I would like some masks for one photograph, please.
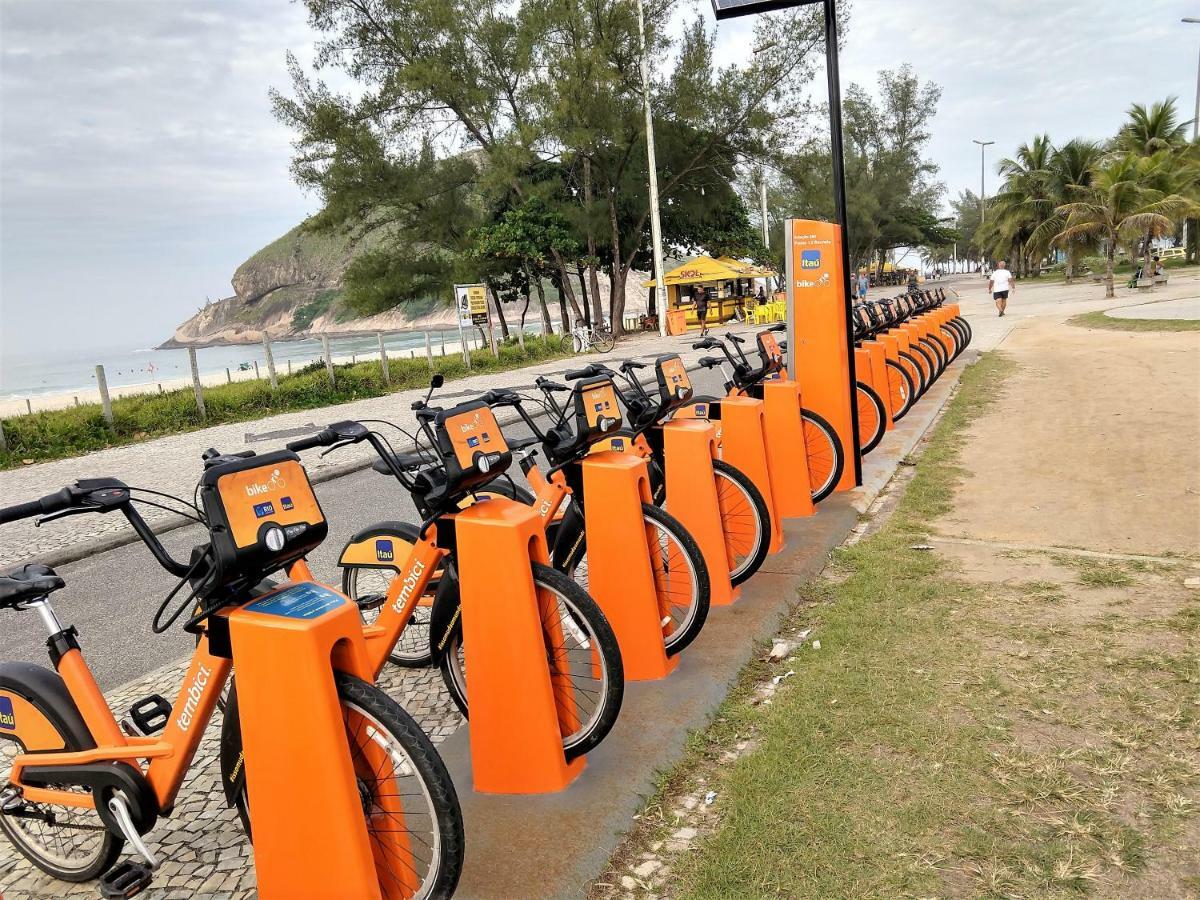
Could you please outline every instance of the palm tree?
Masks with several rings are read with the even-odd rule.
[[[1179,121],[1175,97],[1170,97],[1163,101],[1154,103],[1148,108],[1142,104],[1133,104],[1127,112],[1128,120],[1122,127],[1113,143],[1113,149],[1145,156],[1151,156],[1164,150],[1173,151],[1180,149],[1188,143],[1187,130],[1192,121]]]
[[[1139,156],[1131,152],[1113,156],[1095,167],[1089,184],[1078,186],[1074,191],[1078,199],[1057,208],[1056,212],[1065,218],[1065,226],[1053,239],[1059,246],[1069,246],[1071,242],[1081,239],[1102,240],[1106,246],[1106,298],[1115,297],[1113,274],[1116,249],[1121,240],[1137,239],[1144,233],[1159,237],[1170,232],[1184,215],[1193,214],[1200,208],[1191,200],[1178,194],[1167,194],[1157,187],[1173,160],[1170,152],[1164,150],[1150,156]]]
[[[1081,139],[1075,139],[1054,151],[1048,171],[1048,191],[1053,200],[1054,210],[1048,218],[1038,226],[1030,236],[1029,244],[1039,255],[1048,252],[1055,238],[1066,226],[1066,218],[1058,209],[1076,199],[1078,191],[1090,186],[1093,167],[1102,159],[1103,151],[1097,143]],[[1096,245],[1096,238],[1081,236],[1066,243],[1065,248],[1067,254],[1065,276],[1067,283],[1071,283],[1078,260]]]
[[[1024,272],[1029,262],[1036,265],[1040,257],[1029,259],[1034,248],[1029,245],[1030,238],[1045,221],[1052,217],[1058,203],[1052,192],[1051,167],[1055,151],[1049,135],[1036,136],[1031,143],[1020,145],[1014,158],[1003,159],[999,165],[999,172],[1005,178],[1004,185],[990,204],[986,233],[997,255],[1008,255],[1010,247],[1019,272]]]

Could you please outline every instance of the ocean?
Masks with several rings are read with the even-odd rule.
[[[36,409],[38,396],[69,394],[74,391],[94,390],[96,386],[95,367],[103,364],[109,388],[115,388],[191,377],[187,349],[162,350],[148,348],[55,352],[51,349],[35,356],[9,352],[0,356],[0,401],[32,399]],[[227,368],[235,372],[242,368],[251,369],[257,360],[263,378],[267,378],[265,353],[261,344],[213,346],[196,350],[200,375],[223,373]],[[286,372],[288,360],[296,368],[322,359],[322,346],[319,340],[272,342],[272,352],[278,372]],[[331,354],[336,358],[353,356],[378,358],[378,344],[375,335],[330,337]],[[402,332],[385,335],[385,345],[390,357],[407,357],[414,349],[419,357],[424,354],[424,332]],[[457,328],[430,332],[434,354],[440,354],[442,334],[447,343],[459,341]]]

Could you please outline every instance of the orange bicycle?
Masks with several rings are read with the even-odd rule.
[[[0,579],[0,608],[37,611],[46,627],[52,669],[18,662],[0,663],[0,750],[12,765],[0,796],[0,827],[15,847],[37,867],[63,881],[100,880],[105,897],[132,897],[150,884],[160,860],[144,839],[161,816],[169,814],[235,661],[228,618],[234,610],[295,617],[297,609],[323,614],[352,601],[306,577],[275,586],[263,580],[288,566],[295,573],[307,572],[302,560],[326,538],[327,525],[298,457],[291,452],[211,459],[199,486],[200,506],[171,497],[208,530],[209,541],[194,548],[188,564],[172,559],[132,503],[157,503],[115,479],[84,480],[42,499],[0,510],[0,523],[41,516],[40,522],[77,514],[121,512],[161,566],[181,580],[154,615],[154,632],[163,633],[191,609],[184,628],[198,636],[197,645],[174,704],[155,694],[136,703],[121,724],[111,712],[82,655],[75,627],[61,625],[48,598],[66,583],[46,566],[28,565]],[[381,889],[384,897],[448,897],[454,892],[463,862],[463,820],[452,781],[429,739],[397,702],[347,669],[336,653],[330,663],[345,726],[345,735]],[[223,720],[222,744],[239,725],[235,702]],[[114,864],[127,841],[144,861]],[[223,780],[228,784],[237,777],[223,754]],[[280,684],[287,684],[287,658],[280,658]],[[188,595],[170,612],[171,603],[182,593]]]

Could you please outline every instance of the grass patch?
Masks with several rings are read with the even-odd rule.
[[[993,353],[965,371],[961,388],[939,423],[896,510],[875,534],[837,552],[823,580],[805,586],[781,632],[812,626],[822,649],[807,646],[779,664],[754,663],[718,713],[713,726],[690,741],[687,757],[645,806],[659,824],[641,828],[603,881],[614,885],[679,824],[672,788],[717,792],[710,819],[696,818],[702,834],[687,852],[666,855],[667,869],[644,890],[671,897],[1060,896],[1087,894],[1104,884],[1109,893],[1144,896],[1136,881],[1195,811],[1200,749],[1195,741],[1200,667],[1195,650],[1146,649],[1140,625],[1189,634],[1191,615],[1132,621],[1127,611],[1096,613],[1112,620],[1101,633],[1089,628],[1072,601],[1092,586],[1108,586],[1155,574],[1090,560],[1072,564],[1061,581],[973,582],[938,554],[911,549],[952,503],[967,424],[987,409],[1012,363]],[[754,683],[794,670],[767,702],[754,702]],[[752,749],[731,759],[730,748],[750,740]],[[1195,873],[1185,866],[1179,882]]]
[[[1127,319],[1110,317],[1103,311],[1095,311],[1077,315],[1068,320],[1068,324],[1086,328],[1119,331],[1144,332],[1175,332],[1200,330],[1200,320],[1170,319]]]
[[[379,361],[335,365],[336,387],[331,385],[323,363],[317,363],[278,378],[279,390],[273,394],[268,380],[247,381],[204,388],[207,419],[200,419],[192,388],[113,399],[113,426],[108,427],[99,404],[93,404],[8,418],[1,421],[9,448],[0,454],[0,469],[18,467],[24,464],[76,456],[87,452],[225,423],[253,420],[280,413],[310,409],[379,396],[428,384],[430,373],[426,359],[389,359],[390,384],[385,384]],[[449,380],[482,373],[506,371],[570,355],[570,347],[558,337],[527,336],[524,351],[514,342],[502,345],[498,360],[489,348],[472,351],[470,373],[460,354],[435,358],[435,366]]]

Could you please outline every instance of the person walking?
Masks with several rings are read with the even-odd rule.
[[[857,294],[860,301],[865,301],[868,293],[870,281],[866,270],[860,270],[858,275],[857,284]]]
[[[991,273],[988,283],[988,289],[993,298],[1000,318],[1005,315],[1008,300],[1011,293],[1015,293],[1015,280],[1011,272],[1006,266],[1006,261],[1000,260],[995,268]]]
[[[706,290],[702,287],[699,287],[695,295],[695,303],[696,311],[700,326],[700,333],[702,337],[708,334],[707,314],[708,304],[708,299]]]

